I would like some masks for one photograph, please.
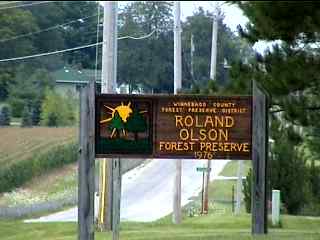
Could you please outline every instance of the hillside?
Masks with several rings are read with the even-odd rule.
[[[45,152],[49,149],[55,146],[62,145],[77,140],[77,128],[71,127],[56,128],[40,127],[27,128],[13,127],[7,127],[3,128],[0,128],[0,162],[1,166],[7,165],[13,162],[24,160],[30,158],[33,154]]]

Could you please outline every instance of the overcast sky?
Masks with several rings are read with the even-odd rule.
[[[237,25],[241,25],[244,28],[248,20],[243,14],[241,10],[237,6],[229,4],[224,1],[215,1],[217,2],[211,1],[181,1],[181,20],[184,21],[187,16],[193,15],[193,12],[197,10],[201,6],[205,10],[213,11],[215,3],[218,2],[225,16],[224,23],[233,31],[237,31]],[[267,46],[271,46],[271,44],[267,44],[261,41],[254,45],[254,49],[259,52],[263,53]],[[119,1],[118,6],[120,7],[130,2],[128,1]]]

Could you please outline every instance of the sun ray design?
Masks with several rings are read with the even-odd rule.
[[[105,119],[100,121],[100,123],[104,123],[108,122],[112,120],[112,116],[111,118]]]
[[[111,118],[110,116],[105,119],[101,119],[100,122],[100,124],[104,124],[109,122],[113,120],[115,116],[116,111],[117,112],[119,117],[120,117],[122,122],[125,123],[126,123],[128,118],[133,111],[132,110],[130,106],[131,106],[131,102],[130,102],[126,105],[125,106],[123,102],[121,102],[121,105],[119,105],[114,108],[110,107],[112,106],[102,105],[106,108],[112,112],[108,112],[106,113],[111,115]],[[117,132],[117,128],[114,128],[113,127],[112,132],[110,137],[113,138]],[[123,136],[126,136],[127,134],[125,129],[123,128],[121,128]],[[119,128],[118,130],[120,130]]]
[[[129,117],[133,114],[134,116],[132,117],[136,120],[134,120],[130,118],[130,123],[129,121],[131,131],[132,133],[132,129],[136,129],[133,132],[137,135],[135,131],[136,131],[137,127],[132,127],[132,121],[136,121],[137,115],[135,115],[136,113],[140,114],[148,113],[148,111],[146,110],[138,110],[137,108],[135,113],[131,106],[131,101],[129,101],[126,105],[122,100],[119,105],[113,106],[108,105],[110,106],[104,104],[103,107],[106,109],[105,112],[106,115],[105,118],[100,120],[100,124],[108,124],[108,126],[107,126],[110,130],[111,131],[110,138],[116,138],[121,137],[121,134],[124,138],[128,137],[128,129],[126,128],[129,128],[128,121]]]

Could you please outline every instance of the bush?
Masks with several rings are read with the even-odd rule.
[[[49,151],[45,153],[39,154],[29,159],[21,161],[16,162],[6,167],[0,167],[0,193],[7,192],[21,186],[26,182],[30,180],[34,177],[49,171],[53,169],[61,167],[66,164],[72,163],[77,161],[78,155],[78,144],[70,144],[68,145],[55,147]]]
[[[280,128],[275,140],[270,159],[271,171],[270,177],[271,179],[271,189],[280,189],[283,203],[289,214],[299,214],[302,208],[306,203],[308,199],[309,184],[308,183],[308,170],[305,162],[299,155],[297,148],[297,139],[291,136],[295,133],[291,127],[284,128]]]
[[[11,119],[11,115],[9,107],[5,106],[3,107],[2,108],[0,112],[0,126],[9,126],[10,124]]]
[[[73,99],[70,97],[64,97],[57,93],[52,90],[47,90],[46,93],[45,98],[42,105],[41,116],[41,124],[45,126],[69,126],[74,124],[76,120],[76,108]]]
[[[252,179],[252,169],[250,168],[248,173],[246,177],[247,178],[243,180],[243,193],[244,197],[245,207],[247,213],[251,213],[251,197]]]
[[[290,214],[301,214],[302,210],[306,205],[310,198],[310,184],[308,169],[304,160],[299,155],[297,150],[300,140],[295,134],[293,128],[287,126],[282,128],[280,122],[272,122],[272,138],[274,139],[274,143],[271,149],[271,153],[269,157],[269,167],[272,168],[268,171],[268,181],[271,185],[268,183],[268,189],[277,189],[281,191],[281,197],[283,205],[282,209]],[[251,187],[252,171],[249,172],[244,183],[244,191],[243,189],[245,203],[247,212],[250,212],[251,208]],[[315,185],[314,189],[317,189],[318,185],[317,179],[314,178]]]

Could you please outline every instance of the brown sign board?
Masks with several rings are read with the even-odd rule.
[[[97,158],[106,157],[117,157],[130,158],[141,157],[154,158],[213,159],[240,159],[247,160],[251,159],[251,128],[252,96],[209,96],[187,95],[135,95],[113,94],[102,94],[96,96],[96,126],[95,149]]]

